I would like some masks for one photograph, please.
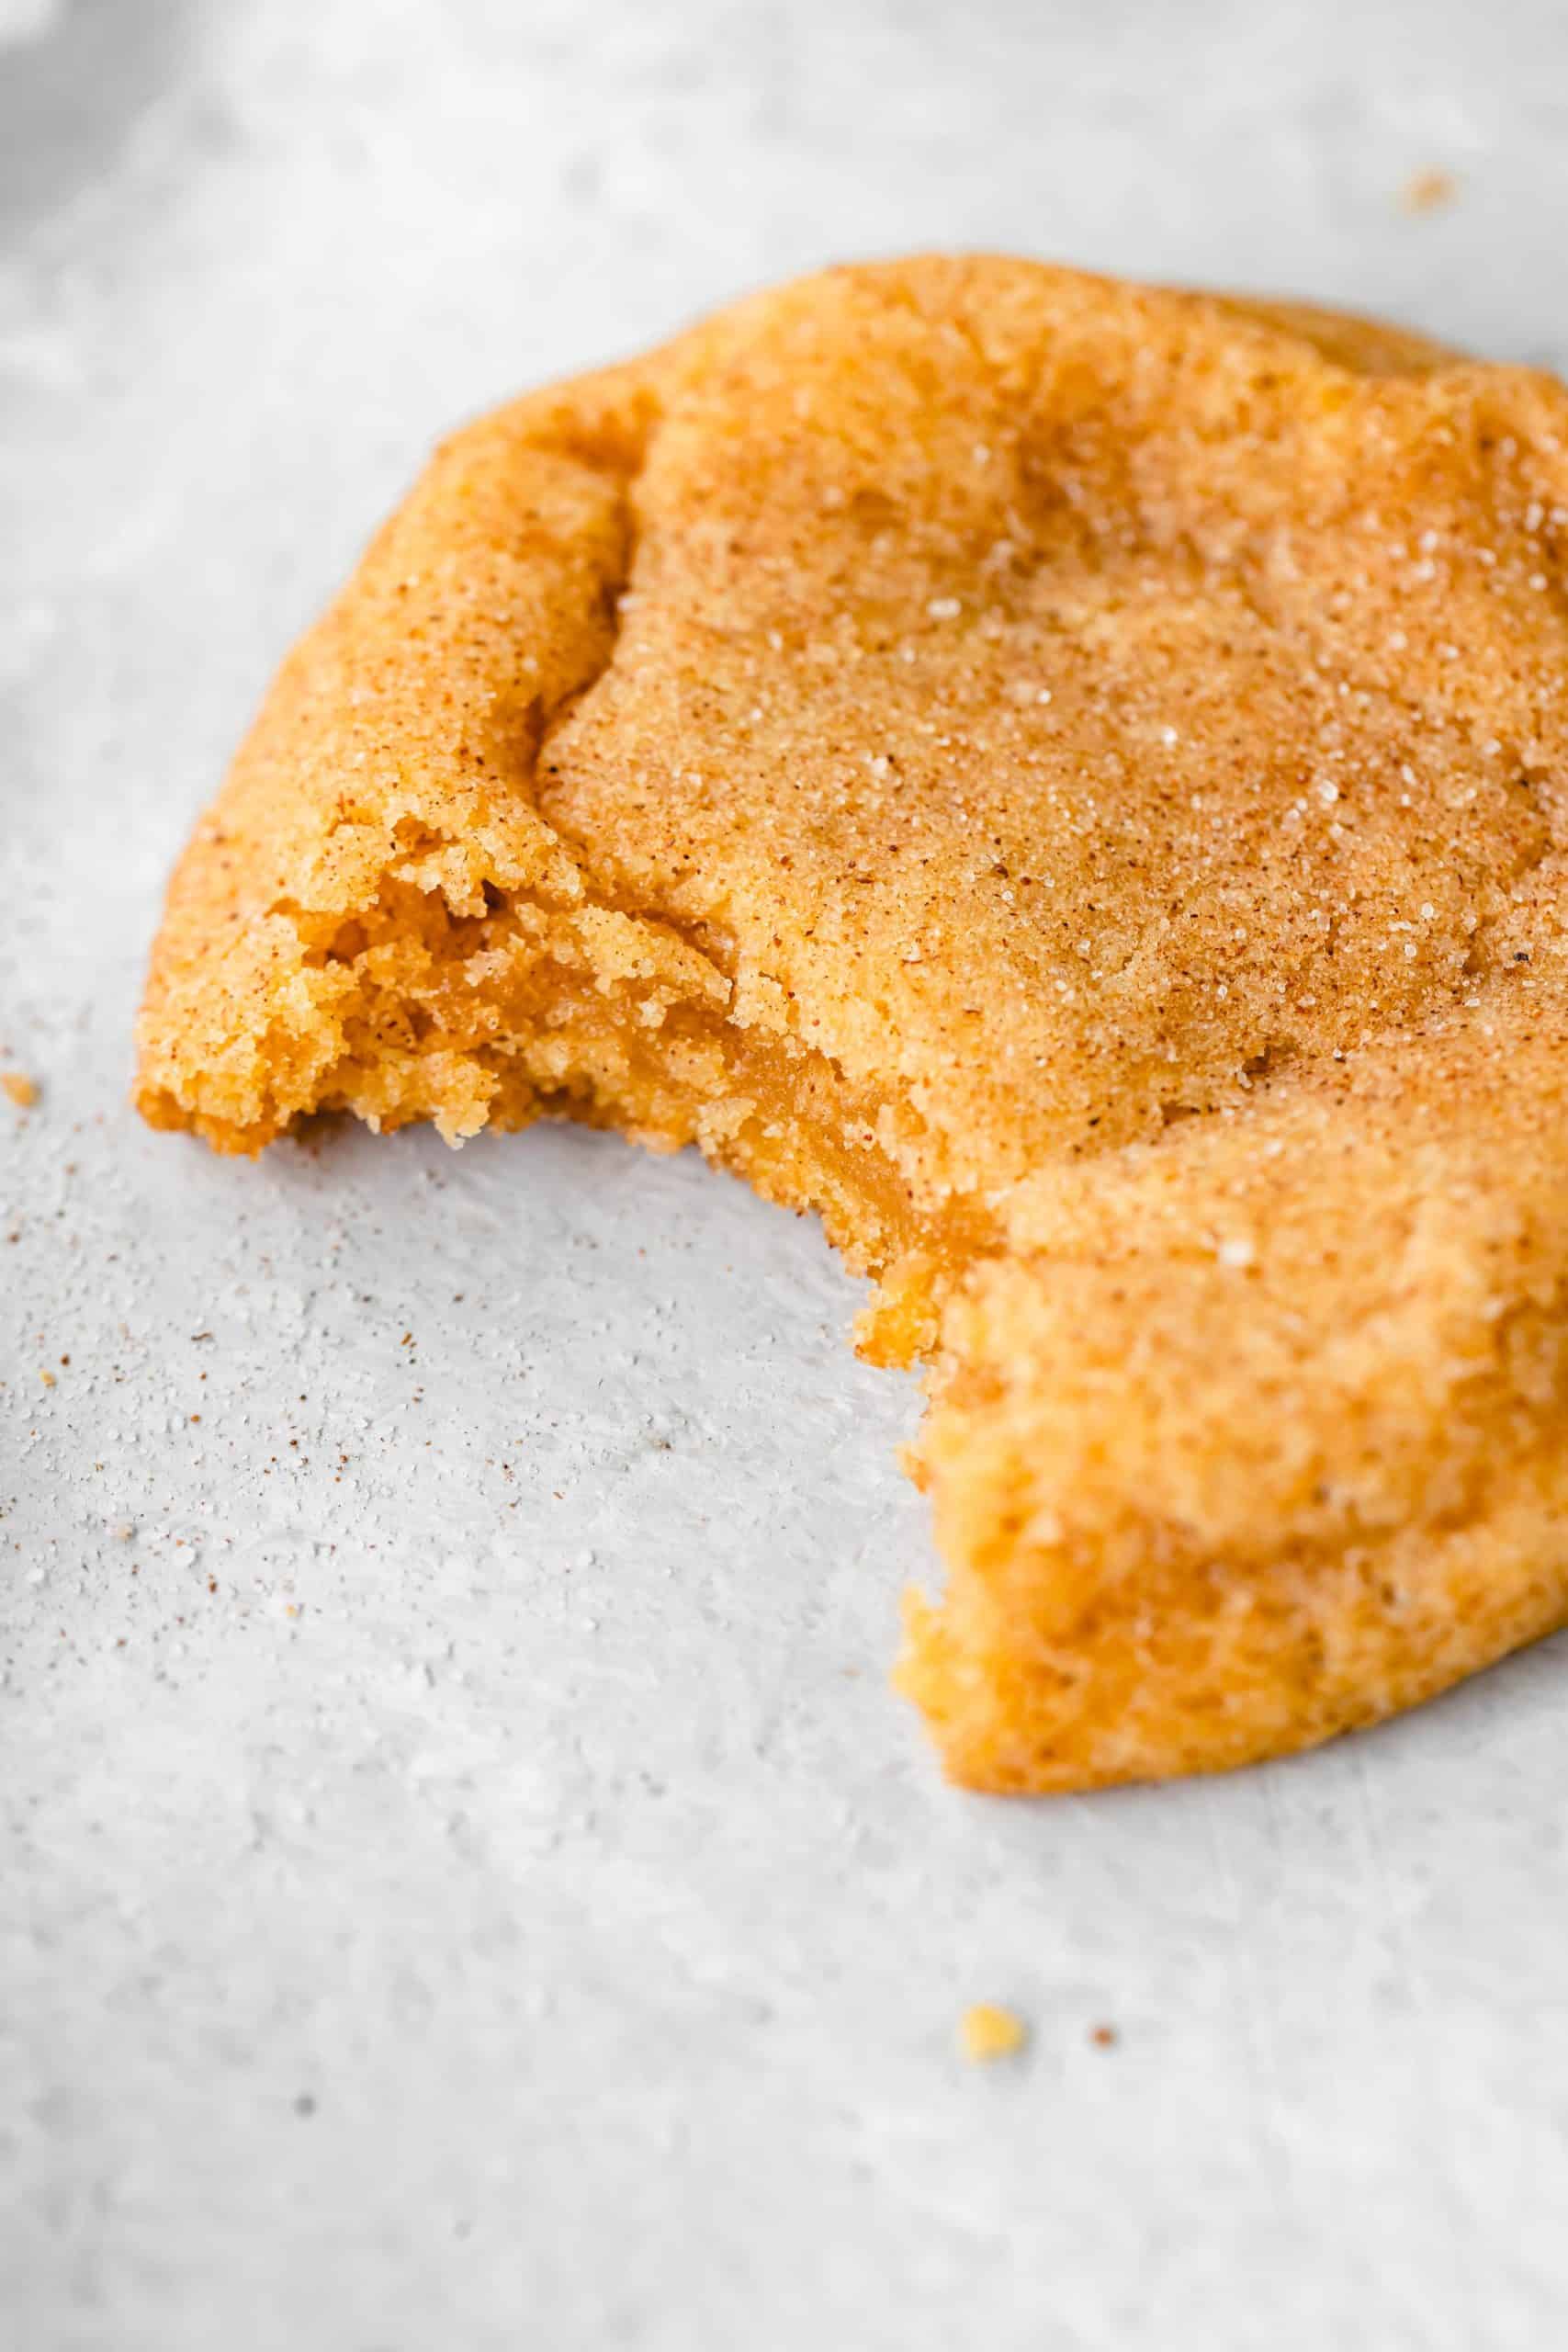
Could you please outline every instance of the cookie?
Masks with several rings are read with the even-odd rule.
[[[1462,360],[1401,331],[1301,308],[1143,288],[1004,258],[929,259],[832,271],[740,303],[645,359],[523,399],[453,437],[283,673],[174,879],[140,1023],[139,1104],[152,1122],[253,1152],[314,1111],[347,1109],[382,1129],[430,1118],[449,1139],[567,1114],[670,1150],[693,1142],[773,1199],[813,1211],[874,1293],[861,1343],[884,1362],[930,1361],[931,1406],[910,1466],[932,1497],[947,1591],[910,1602],[899,1683],[923,1708],[952,1774],[974,1787],[1040,1792],[1230,1766],[1301,1747],[1404,1707],[1568,1618],[1564,1128],[1568,394],[1546,375]]]

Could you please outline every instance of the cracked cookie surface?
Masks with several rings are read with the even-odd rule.
[[[880,1280],[864,1343],[888,1361],[931,1357],[933,1404],[917,1454],[951,1576],[942,1606],[913,1602],[900,1681],[923,1705],[952,1770],[976,1786],[1040,1790],[1227,1765],[1308,1743],[1410,1703],[1568,1614],[1568,1479],[1563,1476],[1563,893],[1568,393],[1545,376],[1459,360],[1398,331],[1294,308],[1137,288],[1021,262],[931,259],[831,272],[739,304],[645,360],[522,400],[449,441],[331,612],[291,657],[174,881],[141,1023],[140,1104],[152,1121],[253,1151],[314,1110],[350,1109],[381,1127],[432,1117],[450,1138],[555,1114],[615,1125],[660,1148],[694,1141],[773,1198],[818,1211],[852,1266]]]

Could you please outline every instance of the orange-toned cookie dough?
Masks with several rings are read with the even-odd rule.
[[[931,258],[829,272],[739,304],[644,360],[524,399],[449,440],[330,612],[292,655],[174,880],[141,1021],[139,1102],[151,1121],[252,1152],[313,1111],[347,1108],[381,1128],[428,1117],[449,1137],[570,1114],[670,1149],[693,1141],[775,1200],[817,1210],[852,1266],[878,1279],[862,1344],[886,1362],[931,1358],[932,1406],[914,1458],[950,1571],[942,1602],[911,1601],[899,1682],[923,1707],[953,1774],[976,1788],[1043,1791],[1226,1766],[1300,1747],[1409,1704],[1568,1618],[1568,391],[1542,374],[1459,360],[1400,331],[1302,309],[1129,287],[1020,261]]]

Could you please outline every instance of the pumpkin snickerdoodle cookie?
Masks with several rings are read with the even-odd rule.
[[[818,1210],[850,1263],[879,1282],[862,1342],[885,1361],[931,1360],[932,1405],[914,1458],[950,1571],[941,1604],[912,1600],[900,1676],[962,1781],[1034,1792],[1231,1765],[1299,1747],[1409,1704],[1568,1617],[1568,391],[1540,374],[1461,361],[1398,331],[1300,309],[1139,288],[1007,259],[925,259],[831,272],[744,302],[643,360],[524,399],[449,440],[330,612],[292,655],[174,879],[141,1023],[140,1105],[152,1122],[252,1152],[320,1108],[463,1136],[565,1114],[671,1148],[694,1141],[773,1199]]]

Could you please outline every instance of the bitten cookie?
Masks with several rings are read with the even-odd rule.
[[[1461,360],[1400,331],[1298,308],[1136,288],[1014,260],[931,258],[829,272],[741,303],[643,360],[523,399],[449,440],[330,612],[291,656],[174,879],[140,1024],[139,1103],[152,1122],[252,1152],[313,1111],[348,1109],[380,1128],[432,1118],[448,1137],[568,1114],[670,1149],[693,1141],[773,1199],[818,1212],[852,1266],[879,1283],[862,1343],[884,1361],[930,1360],[932,1405],[912,1465],[931,1494],[949,1585],[940,1603],[912,1600],[899,1675],[961,1781],[1034,1792],[1228,1766],[1306,1745],[1407,1705],[1568,1617],[1567,722],[1568,392],[1546,375]]]

